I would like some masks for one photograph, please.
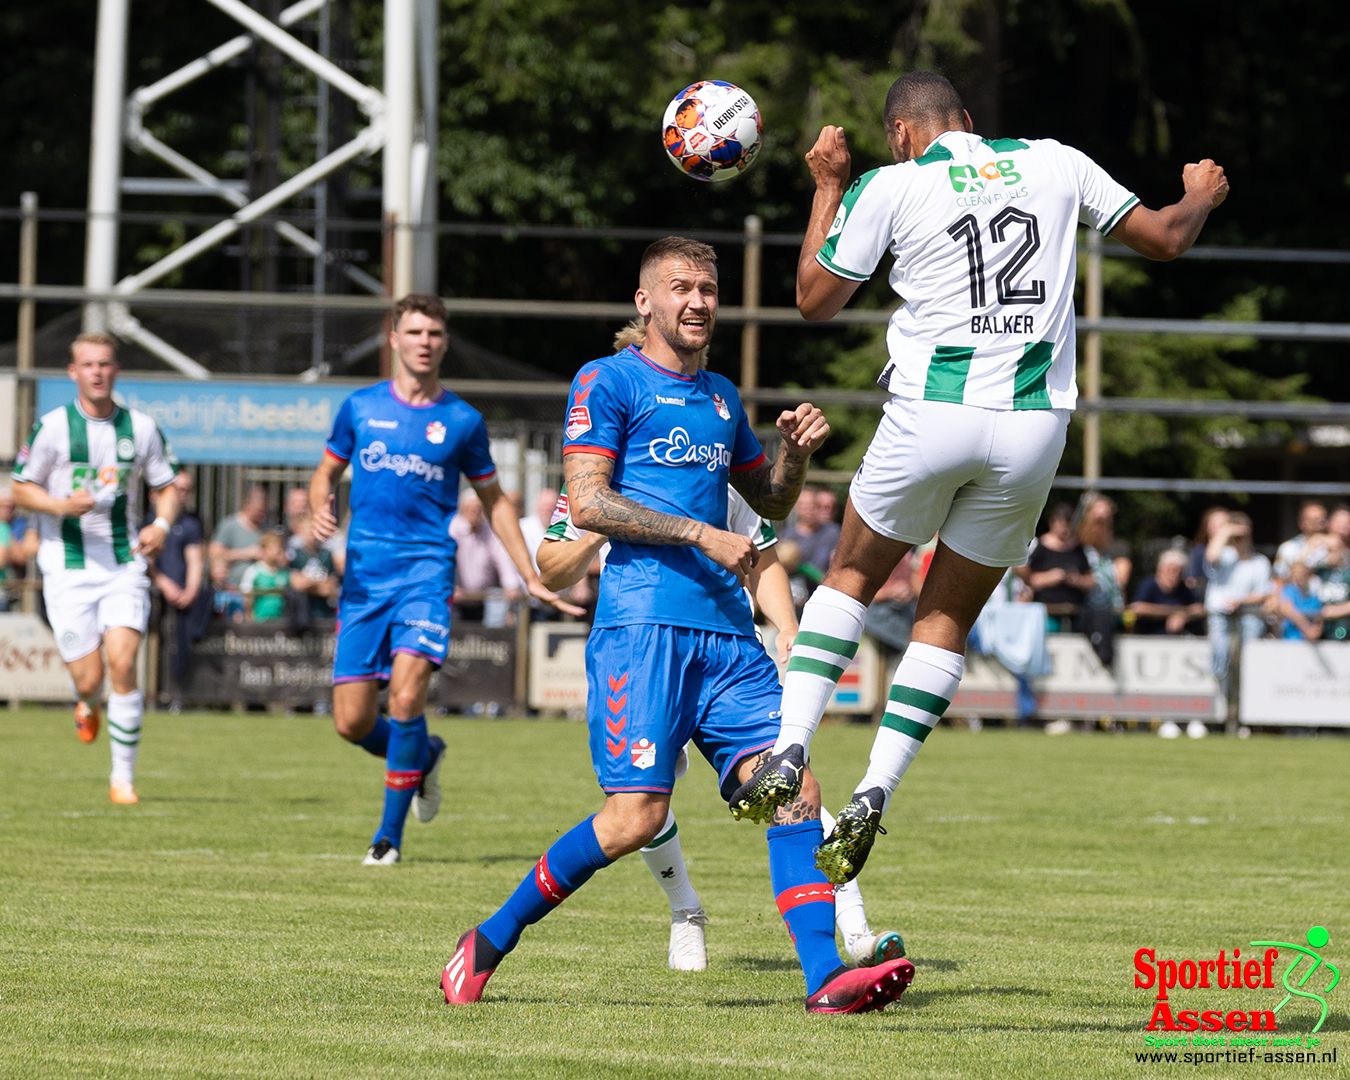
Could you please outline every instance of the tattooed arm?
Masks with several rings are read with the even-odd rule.
[[[758,555],[751,539],[689,518],[661,513],[613,491],[611,484],[614,461],[602,455],[575,453],[564,457],[565,478],[573,521],[578,528],[602,534],[613,539],[645,544],[690,546],[698,549],[719,565],[745,578]]]
[[[795,505],[805,478],[807,464],[811,455],[822,445],[829,434],[830,428],[821,411],[810,404],[802,404],[794,411],[784,411],[776,422],[781,438],[779,451],[773,464],[764,462],[753,469],[731,475],[731,483],[761,517],[779,521],[784,520]]]

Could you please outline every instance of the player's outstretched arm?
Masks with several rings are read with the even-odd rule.
[[[830,428],[821,411],[807,402],[792,411],[784,411],[776,422],[781,438],[778,454],[772,463],[764,462],[754,468],[731,476],[731,483],[756,513],[764,518],[780,521],[786,518],[796,503],[803,485],[810,456],[822,445],[829,434]]]
[[[567,602],[543,585],[530,557],[513,503],[505,497],[499,484],[493,481],[476,489],[487,512],[491,527],[502,543],[525,584],[527,593],[567,614],[582,616],[585,610]]]
[[[780,662],[786,663],[799,627],[787,572],[778,556],[776,546],[763,550],[751,578],[751,588],[756,604],[767,620],[777,630],[776,649]]]
[[[1155,212],[1139,204],[1127,212],[1111,232],[1111,236],[1147,258],[1160,261],[1170,261],[1185,253],[1195,242],[1210,212],[1224,201],[1230,189],[1223,169],[1209,158],[1197,163],[1187,164],[1183,169],[1184,196],[1179,202]]]
[[[607,537],[597,533],[584,532],[577,539],[565,540],[544,539],[536,554],[541,580],[546,588],[557,590],[569,588],[585,576],[592,561],[607,541]]]
[[[805,157],[816,186],[810,218],[799,257],[797,272],[797,307],[807,321],[822,321],[833,317],[849,300],[860,284],[832,273],[817,261],[816,256],[824,244],[849,185],[851,160],[843,129],[827,125],[822,130],[815,144]]]
[[[611,486],[613,461],[603,455],[576,453],[564,457],[565,478],[573,520],[577,527],[616,539],[636,543],[695,547],[719,565],[736,573],[743,579],[754,564],[758,553],[749,538],[688,518],[661,513],[614,492]]]

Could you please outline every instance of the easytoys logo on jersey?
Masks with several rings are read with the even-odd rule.
[[[427,461],[418,455],[388,454],[385,443],[377,441],[362,449],[359,456],[363,468],[371,472],[390,470],[400,477],[410,474],[431,481],[442,481],[445,475],[442,467]]]
[[[649,449],[653,460],[659,464],[676,466],[693,463],[705,464],[709,472],[715,471],[720,467],[731,467],[731,450],[723,444],[698,445],[691,442],[689,434],[684,428],[677,427],[671,430],[669,437],[651,440]]]

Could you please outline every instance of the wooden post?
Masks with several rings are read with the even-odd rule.
[[[37,229],[38,195],[34,192],[23,192],[20,199],[21,213],[19,266],[18,280],[21,287],[30,287],[37,284]],[[35,300],[25,299],[20,302],[18,315],[16,368],[20,372],[31,372],[35,366]],[[21,375],[17,388],[17,433],[20,440],[26,440],[34,422],[35,383]]]
[[[528,707],[528,669],[531,620],[531,608],[528,595],[523,595],[517,606],[516,662],[514,675],[516,706],[521,716],[527,715]]]
[[[743,307],[748,314],[760,308],[763,224],[761,218],[756,215],[748,215],[744,222],[745,233],[743,287]],[[759,356],[759,323],[747,320],[742,329],[740,389],[743,395],[758,388]],[[747,400],[744,405],[748,420],[752,427],[758,422],[757,405]]]
[[[1087,261],[1085,283],[1085,316],[1089,319],[1101,319],[1103,306],[1102,235],[1095,229],[1087,228]],[[1101,475],[1100,412],[1086,411],[1084,419],[1083,477],[1088,481],[1090,491]],[[1099,330],[1089,330],[1085,336],[1084,397],[1086,401],[1098,401],[1101,396],[1101,372],[1102,336]]]

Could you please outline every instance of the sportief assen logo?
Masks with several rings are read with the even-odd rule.
[[[1340,971],[1316,951],[1329,943],[1330,934],[1318,925],[1308,930],[1305,945],[1276,941],[1251,941],[1245,954],[1242,948],[1222,949],[1209,958],[1159,958],[1154,948],[1139,948],[1134,955],[1134,987],[1154,991],[1155,1005],[1145,1030],[1152,1032],[1178,1032],[1182,1035],[1145,1036],[1147,1046],[1225,1046],[1255,1048],[1299,1048],[1300,1054],[1319,1044],[1318,1033],[1329,1015],[1326,997],[1340,982]],[[1298,1000],[1313,1005],[1311,1034],[1278,1035],[1282,1010]],[[1178,1008],[1175,1012],[1172,996],[1178,990],[1204,992],[1205,1009]],[[1229,1032],[1236,1035],[1183,1034]]]
[[[720,467],[731,467],[731,450],[723,444],[701,445],[693,444],[688,433],[683,427],[675,427],[669,436],[652,440],[649,449],[652,459],[660,464],[674,466],[693,463],[704,464],[709,471],[715,471]]]
[[[445,475],[442,467],[427,461],[419,455],[388,454],[386,445],[382,442],[376,441],[360,451],[359,458],[364,469],[371,472],[392,471],[400,477],[411,475],[430,481],[442,481]]]

